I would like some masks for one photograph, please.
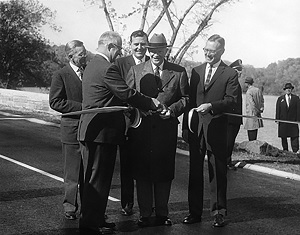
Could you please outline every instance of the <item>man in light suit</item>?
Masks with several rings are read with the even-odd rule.
[[[261,90],[253,85],[254,81],[252,77],[246,77],[245,82],[246,88],[247,86],[246,99],[246,115],[250,116],[261,117],[261,113],[263,113],[264,109],[264,100],[263,95]],[[262,127],[263,127],[263,123],[262,119],[250,118],[246,118],[245,124],[244,127],[247,131],[249,141],[252,141],[257,139],[258,129]]]
[[[286,83],[283,89],[286,94],[278,97],[276,104],[276,119],[284,120],[289,121],[300,121],[300,105],[299,96],[292,94],[294,87],[291,83]],[[287,138],[290,137],[291,143],[292,151],[296,153],[299,149],[299,128],[297,124],[293,124],[280,122],[276,122],[278,123],[278,137],[281,138],[283,150],[288,151],[288,145]]]
[[[134,181],[132,175],[132,160],[128,152],[128,144],[126,143],[119,146],[120,152],[120,163],[121,193],[121,207],[122,205],[121,213],[122,215],[129,216],[133,214],[134,196]],[[115,62],[116,66],[120,69],[121,77],[125,80],[128,72],[131,67],[137,64],[139,64],[149,60],[149,57],[145,55],[147,49],[146,47],[148,43],[148,37],[146,33],[141,30],[137,30],[132,33],[130,37],[130,41],[131,55],[123,57],[118,58]]]
[[[86,65],[86,50],[82,42],[77,40],[74,40],[67,43],[65,47],[65,51],[69,61],[67,65],[54,74],[51,84],[49,98],[50,107],[55,110],[61,113],[66,113],[81,110],[82,96],[82,84],[81,80],[83,71]],[[65,194],[63,202],[65,218],[73,220],[76,219],[76,214],[78,207],[77,197],[78,195],[78,186],[79,184],[80,198],[82,197],[83,181],[83,174],[82,161],[79,143],[77,139],[77,134],[80,115],[75,115],[69,116],[62,117],[60,126],[61,132],[62,151],[64,159],[64,178]]]
[[[113,233],[115,227],[115,223],[109,223],[105,221],[105,212],[113,173],[117,150],[117,146],[123,143],[125,139],[125,119],[122,111],[105,113],[96,113],[82,114],[80,119],[79,128],[79,134],[78,138],[82,145],[82,153],[85,177],[81,215],[79,222],[79,226],[81,230],[95,231],[101,234]],[[83,89],[83,101],[82,106],[83,110],[97,108],[122,105],[126,102],[136,107],[146,110],[156,110],[159,103],[157,100],[147,97],[128,87],[123,79],[117,66],[111,64],[121,54],[122,46],[122,40],[119,34],[115,32],[109,31],[102,34],[98,41],[97,53],[87,66],[84,72],[82,87]]]
[[[168,48],[165,36],[162,34],[154,34],[149,41],[148,49],[150,57],[150,60],[138,65],[131,67],[126,80],[129,86],[136,89],[145,95],[158,99],[167,108],[162,112],[148,115],[144,112],[140,126],[135,129],[132,128],[128,130],[130,154],[133,158],[133,176],[136,181],[137,197],[141,217],[138,221],[138,226],[143,227],[151,226],[152,205],[154,201],[155,209],[155,225],[172,225],[171,221],[168,217],[168,203],[172,181],[174,177],[176,146],[177,146],[178,118],[184,111],[188,102],[188,91],[189,87],[187,74],[185,68],[173,63],[171,63],[164,59]]]
[[[227,115],[222,115],[222,113],[231,111],[237,101],[238,89],[239,85],[237,72],[225,64],[221,59],[221,57],[225,50],[225,40],[218,35],[212,35],[207,41],[204,50],[206,63],[193,68],[190,83],[190,104],[189,109],[195,109],[189,131],[188,124],[188,113],[185,112],[183,126],[183,139],[189,143],[190,161],[190,167],[188,193],[189,211],[190,214],[182,220],[184,224],[191,224],[201,222],[201,218],[203,209],[203,190],[204,182],[203,171],[205,154],[207,154],[208,158],[208,163],[210,187],[210,208],[211,214],[214,218],[213,227],[221,227],[225,225],[224,218],[227,212],[227,200],[226,196],[227,186],[227,128],[228,124]]]

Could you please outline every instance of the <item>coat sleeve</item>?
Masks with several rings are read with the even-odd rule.
[[[62,75],[62,74],[58,72],[54,74],[51,83],[49,97],[49,102],[50,106],[52,109],[61,113],[66,113],[76,111],[80,111],[82,108],[82,104],[79,102],[73,100],[69,100],[67,96],[66,89],[66,85],[63,80]]]
[[[184,71],[180,73],[179,86],[180,87],[178,97],[179,95],[180,99],[169,106],[169,107],[176,117],[180,116],[183,113],[187,107],[189,100],[189,89],[188,78],[185,68]]]
[[[156,109],[153,103],[151,98],[144,95],[140,93],[136,90],[129,87],[124,80],[121,75],[119,69],[116,65],[112,65],[107,69],[104,81],[106,85],[113,94],[121,100],[126,102],[135,107],[140,109],[147,110]]]

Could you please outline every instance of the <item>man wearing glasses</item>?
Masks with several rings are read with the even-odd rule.
[[[213,227],[223,227],[225,224],[224,218],[227,212],[227,201],[226,197],[227,183],[227,160],[226,156],[227,148],[227,127],[228,123],[227,116],[222,114],[231,110],[236,105],[239,84],[237,72],[225,64],[221,59],[225,49],[225,39],[217,35],[212,35],[207,41],[204,48],[204,52],[206,63],[193,68],[190,83],[190,97],[189,110],[193,109],[195,111],[185,113],[183,124],[183,137],[185,141],[189,143],[190,161],[190,167],[188,193],[189,211],[190,214],[182,220],[184,224],[191,224],[201,222],[201,218],[203,209],[203,191],[204,182],[203,171],[205,154],[208,158],[208,163],[210,187],[210,206],[211,214],[214,218]],[[189,117],[190,115],[194,125],[189,125]]]
[[[117,150],[117,146],[125,142],[125,123],[124,116],[122,111],[116,111],[105,113],[94,113],[82,114],[80,120],[79,125],[78,138],[82,146],[82,153],[85,179],[84,183],[83,198],[81,210],[81,217],[79,223],[80,230],[88,230],[86,234],[91,234],[92,230],[100,234],[110,234],[114,232],[115,223],[109,223],[105,221],[105,212],[111,184],[116,157]],[[135,107],[147,110],[156,110],[159,105],[158,101],[145,96],[135,90],[128,87],[121,76],[117,66],[112,64],[121,53],[122,45],[122,40],[119,34],[115,32],[109,31],[102,34],[98,41],[97,53],[87,66],[84,72],[82,87],[83,100],[82,105],[83,110],[113,106],[121,106],[125,102]]]
[[[51,84],[49,98],[50,107],[55,110],[61,113],[66,113],[76,111],[80,111],[82,108],[82,77],[83,71],[86,65],[86,50],[82,42],[78,40],[72,40],[65,45],[65,52],[69,62],[66,66],[61,69],[54,74]],[[75,115],[71,116],[62,117],[60,127],[61,133],[62,151],[64,159],[64,183],[65,193],[63,203],[65,219],[74,220],[77,218],[78,201],[78,186],[79,184],[80,200],[82,196],[83,182],[83,174],[82,161],[79,143],[77,139],[77,134],[80,115]]]

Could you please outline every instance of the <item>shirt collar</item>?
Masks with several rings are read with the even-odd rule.
[[[221,61],[220,59],[218,62],[212,65],[212,68],[216,68],[220,65]],[[208,68],[211,66],[208,62],[206,66]]]
[[[151,61],[151,63],[153,70],[154,72],[156,68],[156,67],[160,67],[159,68],[161,72],[163,70],[164,60],[160,65],[160,66],[158,66],[154,65]]]
[[[141,63],[145,62],[145,55],[142,59],[138,59],[133,55],[132,55],[136,65],[137,64],[138,64],[139,61],[143,62]]]
[[[69,63],[71,67],[77,75],[79,68],[80,67],[78,67],[72,63],[71,64],[71,60]]]

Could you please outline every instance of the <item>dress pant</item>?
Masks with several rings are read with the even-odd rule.
[[[256,130],[249,130],[247,131],[248,135],[249,142],[250,141],[257,140],[258,129],[254,129]]]
[[[227,164],[230,164],[232,161],[232,154],[235,142],[235,140],[239,132],[240,128],[240,124],[228,124],[227,135]]]
[[[226,193],[227,189],[227,155],[223,153],[228,151],[226,149],[227,142],[221,143],[219,147],[215,146],[212,146],[212,151],[207,151],[204,136],[200,134],[200,136],[193,134],[190,140],[190,166],[189,181],[188,192],[189,212],[194,216],[202,216],[203,208],[204,174],[204,161],[206,152],[207,152],[208,158],[209,181],[210,183],[210,210],[212,216],[219,214],[226,215],[227,211],[227,197]]]
[[[299,138],[298,136],[296,137],[290,137],[292,150],[293,152],[297,152],[299,149]],[[289,151],[288,150],[288,143],[287,138],[281,138],[283,150]]]
[[[70,144],[62,143],[62,152],[64,159],[64,188],[65,190],[63,203],[64,211],[67,212],[76,212],[78,208],[78,190],[79,188],[80,200],[82,200],[83,182],[84,177],[83,174],[83,169],[81,153],[79,144]]]
[[[85,176],[84,183],[83,198],[81,212],[81,216],[79,222],[79,228],[88,228],[96,230],[100,227],[102,227],[105,222],[105,218],[104,218],[114,169],[115,162],[116,158],[117,149],[117,145],[113,144],[109,144],[90,142],[82,142],[82,151],[84,170]]]
[[[134,180],[132,174],[132,161],[128,151],[128,146],[125,142],[125,144],[119,145],[120,165],[120,169],[121,189],[121,204],[122,208],[125,208],[127,204],[133,205],[134,201]]]
[[[156,216],[160,217],[164,217],[168,216],[169,211],[168,210],[168,204],[172,181],[157,182],[153,182],[149,181],[136,179],[137,199],[141,216],[144,217],[150,217],[152,213],[153,201],[154,199],[155,210]]]

